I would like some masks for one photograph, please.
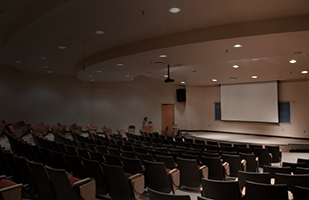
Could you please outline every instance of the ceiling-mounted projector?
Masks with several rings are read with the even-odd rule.
[[[174,82],[174,81],[175,80],[170,78],[169,69],[169,64],[168,67],[168,75],[167,79],[164,80],[165,83]]]

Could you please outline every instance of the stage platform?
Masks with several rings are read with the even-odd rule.
[[[216,141],[229,143],[244,144],[265,145],[276,145],[280,146],[283,151],[289,151],[291,147],[292,148],[308,148],[309,151],[309,138],[308,140],[304,139],[299,139],[283,137],[265,136],[256,135],[244,134],[229,133],[211,132],[192,132],[188,131],[186,132],[182,132],[182,134],[194,139],[199,139],[212,141]]]

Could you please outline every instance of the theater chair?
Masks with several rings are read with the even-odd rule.
[[[135,199],[139,198],[144,191],[144,183],[145,185],[144,175],[140,174],[130,175],[125,173],[122,167],[120,166],[114,166],[102,163],[103,169],[104,173],[105,171],[105,175],[108,187],[108,192],[112,199]]]
[[[177,189],[180,184],[180,173],[178,169],[166,169],[164,163],[158,162],[153,162],[145,160],[144,159],[145,175],[146,181],[148,185],[148,189],[149,188],[162,192],[169,193],[172,191],[174,195],[176,189]]]
[[[56,133],[58,133],[62,135],[64,135],[64,134],[66,130],[66,126],[65,125],[61,125],[59,122],[57,123],[56,124],[52,126],[51,130]]]
[[[55,194],[57,200],[83,200],[81,199],[90,200],[95,200],[96,190],[96,188],[95,181],[90,179],[91,178],[80,179],[73,177],[68,176],[67,174],[64,170],[60,169],[54,169],[46,166],[46,170],[50,178]]]
[[[288,192],[287,185],[285,184],[273,184],[275,185],[259,183],[248,181],[246,183],[246,192],[245,199],[248,200],[288,200]]]
[[[31,125],[29,124],[25,124],[25,122],[24,121],[21,121],[17,122],[9,126],[9,129],[15,136],[20,137],[21,137],[30,131],[31,127]]]
[[[17,184],[14,182],[7,179],[5,175],[1,175],[3,176],[0,176],[0,199],[5,200],[21,200],[22,198],[22,184]]]
[[[33,125],[31,128],[35,136],[36,135],[41,135],[43,136],[48,134],[49,127],[48,125],[44,125],[43,122],[39,122],[39,123]]]

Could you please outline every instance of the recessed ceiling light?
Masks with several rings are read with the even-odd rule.
[[[129,75],[125,75],[126,78],[129,78],[131,76]]]
[[[216,79],[212,79],[213,82],[216,82],[218,80]]]
[[[88,77],[90,78],[94,76],[90,75]]]
[[[49,72],[48,70],[48,73],[52,73],[54,72],[50,70]]]
[[[237,65],[233,65],[233,68],[239,68],[239,66]]]
[[[288,62],[293,63],[291,64],[298,62],[295,60],[291,60]]]
[[[168,75],[164,75],[164,77],[168,77]]]
[[[98,35],[104,34],[104,31],[101,31],[99,30],[94,32],[97,34],[100,34]]]
[[[168,56],[164,54],[163,54],[158,57],[164,58]]]
[[[183,81],[180,83],[185,84],[185,82]]]
[[[240,44],[236,44],[232,47],[239,48],[243,46]]]
[[[91,81],[95,81],[95,79],[91,79]]]
[[[123,66],[125,64],[119,63],[118,62],[117,66]]]
[[[47,66],[43,66],[43,68],[47,69],[49,67]]]
[[[99,73],[103,72],[99,70],[95,72]]]
[[[181,11],[181,9],[179,8],[172,8],[168,10],[170,11],[169,12],[173,13],[177,13]]]
[[[21,64],[23,62],[19,60],[18,60],[14,62],[17,62],[15,63]]]
[[[255,79],[258,77],[254,75],[254,76],[251,77]]]
[[[39,58],[43,60],[48,59],[46,57],[40,56]]]
[[[66,49],[66,47],[64,46],[58,46],[59,49]]]
[[[307,74],[308,72],[309,71],[305,70],[300,73],[304,74]]]

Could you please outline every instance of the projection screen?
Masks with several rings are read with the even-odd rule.
[[[238,84],[228,85],[221,85],[220,89],[221,93],[221,120],[234,121],[261,122],[279,123],[278,110],[278,82],[263,82],[261,83]]]

